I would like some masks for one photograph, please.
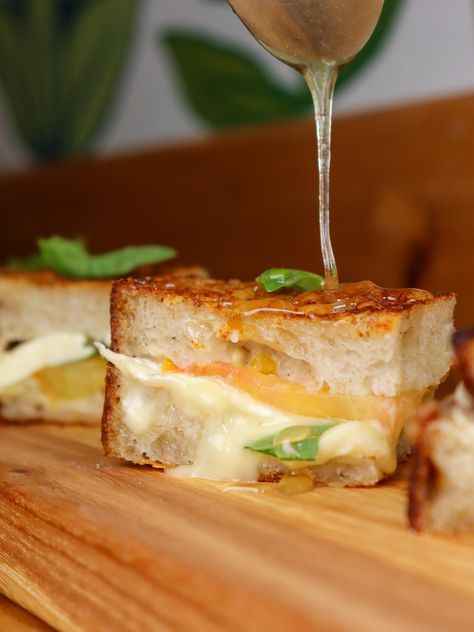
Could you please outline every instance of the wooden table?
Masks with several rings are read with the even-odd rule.
[[[301,496],[285,496],[268,486],[257,491],[220,483],[171,479],[152,469],[127,466],[102,456],[97,429],[0,426],[0,590],[58,630],[91,632],[163,629],[198,630],[343,630],[371,632],[471,630],[474,607],[474,536],[440,537],[414,534],[407,529],[405,514],[405,483],[402,476],[373,489],[320,488]]]
[[[0,630],[3,632],[52,632],[52,628],[35,617],[22,608],[15,604],[4,596],[0,595]]]

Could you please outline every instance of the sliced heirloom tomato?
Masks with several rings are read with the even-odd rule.
[[[274,407],[294,414],[321,419],[362,420],[377,420],[388,430],[393,431],[401,424],[415,407],[424,399],[425,392],[410,392],[396,397],[374,396],[362,396],[334,393],[324,390],[313,392],[309,391],[303,386],[274,375],[267,375],[250,368],[223,362],[214,362],[204,366],[192,365],[181,371],[187,374],[204,377],[218,377],[235,387],[246,392],[257,400]]]
[[[105,388],[106,361],[97,354],[92,357],[80,361],[43,369],[34,376],[44,393],[53,401],[83,399],[93,396],[96,393]]]

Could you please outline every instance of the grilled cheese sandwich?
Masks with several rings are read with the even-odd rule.
[[[451,295],[434,296],[422,291],[387,292],[369,283],[346,286],[335,292],[283,293],[272,296],[253,283],[188,280],[153,279],[116,281],[112,293],[112,349],[98,345],[109,365],[103,426],[105,452],[136,463],[151,464],[177,476],[195,476],[226,480],[276,480],[287,473],[304,469],[318,482],[347,485],[372,485],[394,471],[397,463],[397,447],[405,420],[442,380],[450,369],[450,341],[455,298]]]

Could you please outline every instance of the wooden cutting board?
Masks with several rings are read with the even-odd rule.
[[[150,630],[337,630],[390,632],[472,630],[474,610],[474,536],[442,537],[412,534],[405,525],[405,484],[402,477],[375,489],[318,489],[304,495],[286,496],[269,486],[258,491],[205,481],[179,481],[151,469],[127,466],[102,456],[97,429],[80,428],[0,426],[0,591],[59,630],[95,632]]]
[[[0,595],[0,630],[3,632],[53,632],[52,628],[27,612],[25,610],[6,598]]]

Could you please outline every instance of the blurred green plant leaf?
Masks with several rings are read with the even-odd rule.
[[[302,86],[294,90],[284,87],[268,75],[263,68],[247,52],[201,35],[175,31],[165,35],[164,40],[176,65],[185,93],[195,112],[210,125],[217,128],[261,122],[297,115],[308,109],[308,93]]]
[[[284,86],[270,76],[266,69],[251,54],[239,47],[227,44],[209,36],[180,30],[173,30],[165,33],[160,38],[165,44],[177,69],[179,78],[185,95],[194,112],[209,125],[217,129],[293,117],[309,111],[313,108],[310,94],[303,79],[292,89]],[[385,0],[383,11],[375,32],[362,52],[342,70],[335,90],[339,90],[356,78],[381,49],[395,23],[399,13],[406,0]]]
[[[139,0],[4,0],[0,4],[0,82],[19,135],[30,152],[39,159],[47,160],[73,155],[86,149],[93,141],[109,110],[121,76],[131,37]]]

